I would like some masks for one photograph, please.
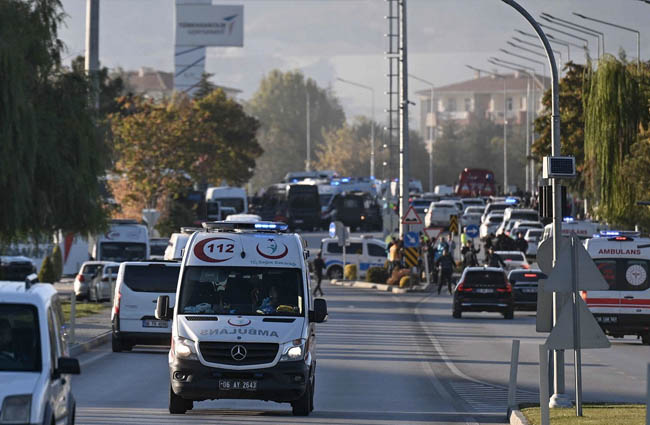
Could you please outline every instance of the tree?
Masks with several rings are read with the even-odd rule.
[[[55,280],[58,281],[61,277],[63,273],[63,260],[61,251],[58,243],[55,244],[51,255],[51,259],[55,277]]]
[[[601,59],[597,70],[591,70],[585,95],[585,134],[584,147],[586,167],[589,175],[588,184],[598,203],[597,214],[613,224],[625,224],[630,210],[635,208],[633,186],[623,178],[630,149],[638,140],[639,125],[648,113],[648,99],[641,96],[638,81],[623,62],[616,60],[613,56],[607,55]]]
[[[56,230],[83,232],[101,229],[106,217],[100,194],[100,181],[107,164],[107,152],[95,125],[95,113],[88,103],[89,84],[85,76],[63,69],[60,62],[61,42],[57,37],[57,29],[63,18],[59,0],[4,0],[0,4],[0,114],[0,193],[11,194],[11,202],[5,202],[0,211],[0,240],[10,240],[27,236],[51,235]]]
[[[262,79],[259,88],[247,105],[247,111],[261,122],[258,138],[264,153],[259,159],[252,182],[256,189],[281,180],[287,172],[305,169],[306,151],[306,126],[307,92],[309,96],[311,152],[312,161],[316,160],[317,149],[324,141],[324,132],[342,127],[345,121],[345,115],[341,106],[330,90],[321,88],[311,79],[306,80],[300,71],[283,72],[275,70]]]
[[[97,78],[99,82],[99,116],[103,119],[109,114],[118,112],[120,107],[118,100],[124,93],[126,89],[124,81],[120,75],[111,76],[107,67],[101,67],[97,73]],[[71,63],[71,71],[80,75],[85,75],[85,57],[79,54]]]
[[[209,80],[214,74],[210,73],[205,73],[205,72],[201,74],[201,78],[197,86],[197,90],[195,91],[193,95],[195,99],[199,99],[203,98],[217,89],[217,86]]]
[[[57,281],[56,274],[52,260],[50,256],[46,256],[43,261],[40,269],[38,273],[38,278],[39,282],[48,283],[54,283]]]

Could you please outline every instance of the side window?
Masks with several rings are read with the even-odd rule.
[[[329,243],[328,243],[326,252],[332,254],[342,254],[342,247],[337,244],[339,243],[335,242],[331,242]]]
[[[386,255],[385,249],[379,245],[378,245],[374,243],[368,243],[367,246],[368,250],[368,254],[371,256],[381,257],[385,257]]]
[[[351,254],[362,255],[363,251],[362,250],[363,245],[359,242],[355,243],[351,243],[347,248],[346,246],[346,254]]]
[[[620,262],[623,269],[620,274],[619,285],[619,289],[623,291],[643,291],[649,289],[648,268],[648,261],[644,260],[628,260]]]
[[[608,285],[610,290],[616,290],[616,260],[611,259],[595,259],[594,261],[597,267],[603,276]]]

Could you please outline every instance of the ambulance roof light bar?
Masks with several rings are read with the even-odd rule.
[[[208,231],[237,232],[246,231],[269,232],[277,233],[280,232],[286,232],[288,228],[287,224],[282,222],[254,221],[215,221],[213,222],[206,222],[202,223],[204,229]]]
[[[601,230],[599,234],[601,236],[610,237],[623,236],[634,237],[638,237],[640,236],[640,232],[634,231],[630,231],[608,230]]]

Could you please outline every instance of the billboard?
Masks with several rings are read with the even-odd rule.
[[[243,47],[243,6],[195,4],[176,4],[176,46],[210,46]]]

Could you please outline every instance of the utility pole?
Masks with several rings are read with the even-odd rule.
[[[400,132],[400,142],[399,146],[400,158],[400,165],[399,182],[400,192],[399,215],[400,224],[399,229],[400,238],[403,238],[408,228],[402,223],[402,219],[406,214],[408,206],[409,184],[409,170],[408,149],[409,145],[408,112],[409,103],[408,98],[408,79],[407,46],[407,0],[399,0],[399,12],[400,16],[399,25],[400,43],[399,58],[400,100],[399,104],[400,110],[399,124]]]
[[[309,88],[306,84],[306,168],[305,166],[306,171],[311,171],[311,154],[310,149],[311,151],[310,130],[310,101]]]
[[[85,71],[90,78],[92,83],[91,103],[94,105],[95,109],[99,109],[99,81],[98,77],[99,65],[99,0],[87,0],[86,25],[85,56]]]

